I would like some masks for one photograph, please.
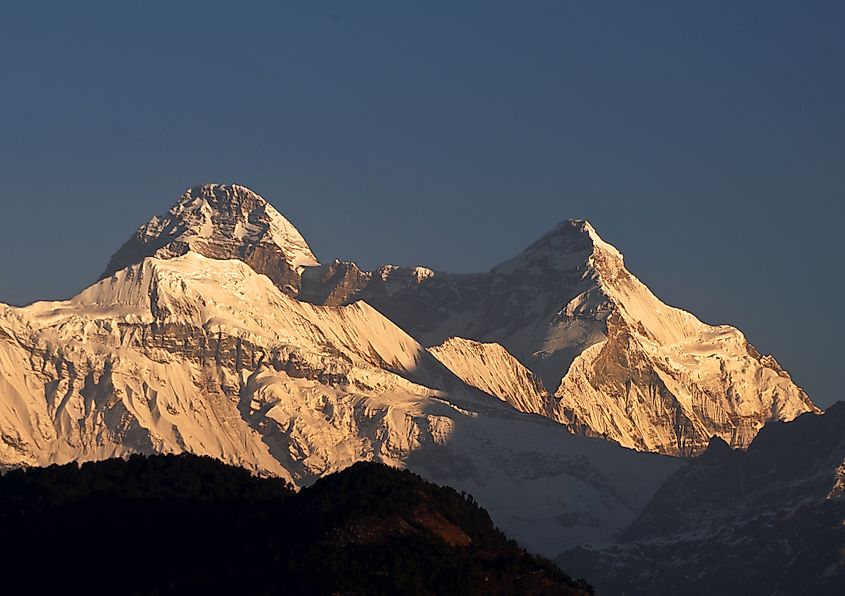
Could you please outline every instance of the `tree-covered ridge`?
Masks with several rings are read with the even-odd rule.
[[[295,492],[291,486],[276,478],[259,478],[242,468],[227,465],[209,457],[182,454],[178,455],[133,455],[128,460],[114,459],[79,464],[53,465],[43,468],[15,469],[0,477],[0,519],[43,514],[58,509],[97,500],[170,502],[219,505],[280,503]]]
[[[587,584],[573,581],[547,561],[530,555],[496,529],[487,513],[467,495],[423,481],[419,476],[379,464],[361,463],[326,477],[296,494],[280,479],[253,477],[249,472],[208,458],[183,454],[176,456],[134,456],[129,459],[11,471],[0,478],[0,522],[3,566],[32,581],[39,591],[54,590],[120,593],[355,594],[532,594],[590,594]]]

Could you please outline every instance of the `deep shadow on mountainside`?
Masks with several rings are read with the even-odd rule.
[[[549,562],[529,554],[495,528],[489,516],[470,496],[426,482],[415,474],[374,463],[359,463],[323,478],[297,494],[280,479],[258,478],[246,471],[206,457],[162,455],[11,471],[0,477],[0,553],[4,565],[36,592],[71,591],[148,594],[174,593],[445,594],[592,594],[591,586],[571,579]]]
[[[838,402],[821,415],[805,414],[790,423],[771,422],[762,429],[746,451],[731,450],[725,442],[714,438],[706,452],[669,476],[640,516],[623,532],[617,544],[604,548],[579,547],[562,554],[556,561],[570,572],[593,578],[599,593],[605,595],[729,595],[764,594],[789,596],[794,594],[845,595],[845,402]]]

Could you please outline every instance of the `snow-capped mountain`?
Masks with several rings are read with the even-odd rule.
[[[771,422],[762,429],[746,451],[732,451],[722,440],[714,439],[706,452],[670,476],[638,519],[624,532],[618,544],[601,549],[579,548],[563,554],[558,561],[573,573],[594,577],[602,594],[774,594],[842,594],[845,577],[845,403],[839,401],[820,416],[806,414],[789,423]]]
[[[189,203],[202,212],[211,207],[208,219],[217,231],[175,218],[165,235],[140,232],[158,252],[119,269],[68,301],[41,302],[20,308],[0,305],[0,465],[5,467],[100,459],[135,453],[202,453],[261,473],[277,475],[303,486],[363,459],[407,467],[432,480],[471,492],[505,530],[533,550],[551,555],[578,543],[607,541],[633,519],[679,462],[659,455],[635,453],[601,439],[574,436],[550,419],[517,411],[510,403],[534,406],[524,389],[532,377],[497,347],[490,351],[525,377],[511,387],[507,375],[468,385],[400,328],[364,301],[344,306],[317,306],[288,296],[296,281],[273,279],[254,270],[261,262],[211,258],[201,253],[213,245],[215,251],[243,246],[219,230],[233,210],[193,199]],[[254,212],[269,213],[268,206],[243,188],[213,186],[189,191],[170,213],[179,213],[187,198],[227,192],[242,205],[254,200],[252,210],[239,211],[235,222],[255,221]],[[276,237],[259,237],[268,253],[296,259],[303,244],[286,245]]]
[[[638,453],[592,435],[601,435],[637,449],[677,453],[694,452],[714,434],[743,447],[766,419],[788,419],[815,407],[771,358],[758,355],[735,328],[706,326],[689,314],[663,305],[625,269],[621,255],[584,222],[563,223],[515,258],[482,275],[453,275],[388,266],[371,273],[340,261],[321,267],[298,231],[258,195],[241,186],[208,185],[188,190],[169,212],[146,223],[113,257],[102,279],[71,300],[0,308],[0,466],[43,465],[143,453],[194,452],[288,479],[300,487],[363,458],[408,467],[430,480],[472,492],[503,529],[535,551],[554,555],[575,544],[608,542],[638,514],[679,461],[658,455]]]
[[[543,382],[541,387],[529,380],[529,402],[536,404],[535,412],[553,418],[575,432],[606,437],[634,449],[680,455],[700,453],[715,434],[735,447],[746,447],[767,420],[789,420],[816,407],[771,356],[761,356],[737,329],[726,325],[712,326],[701,322],[690,313],[665,305],[625,267],[622,254],[600,238],[586,221],[567,221],[555,227],[516,257],[482,274],[447,274],[421,268],[382,267],[373,272],[361,271],[354,263],[336,262],[304,271],[300,298],[321,304],[345,304],[364,299],[428,347],[447,342],[433,351],[453,372],[475,387],[493,343],[498,344]],[[525,372],[518,367],[495,365],[496,375],[515,374],[506,385],[525,385]],[[454,350],[453,336],[481,342]],[[475,362],[469,364],[468,356],[473,350]]]

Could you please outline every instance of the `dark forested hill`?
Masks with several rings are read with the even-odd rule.
[[[280,480],[256,478],[245,471],[204,457],[183,455],[145,457],[13,471],[0,478],[0,548],[7,581],[14,575],[35,592],[186,593],[274,594],[281,593],[385,594],[392,593],[425,594],[590,594],[587,584],[571,580],[550,563],[526,553],[494,527],[487,513],[470,497],[426,482],[412,473],[373,463],[360,463],[321,480],[296,494]]]

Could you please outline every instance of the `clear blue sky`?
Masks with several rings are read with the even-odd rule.
[[[845,368],[842,253],[845,177],[845,2],[367,2],[309,3],[123,2],[4,2],[0,12],[0,301],[15,303],[70,296],[97,278],[112,252],[146,219],[170,206],[187,186],[212,181],[245,183],[268,198],[301,230],[320,259],[347,258],[369,267],[388,261],[458,271],[484,270],[516,253],[559,220],[584,217],[625,254],[629,267],[665,301],[691,310],[710,323],[735,323],[765,352],[772,352],[823,406],[845,397],[840,384]]]

